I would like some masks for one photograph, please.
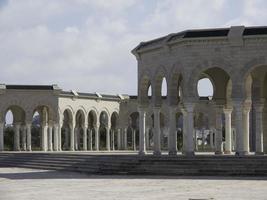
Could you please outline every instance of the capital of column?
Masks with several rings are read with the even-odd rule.
[[[231,114],[233,109],[231,108],[224,108],[223,110],[224,114],[226,114],[230,115]]]
[[[185,110],[183,111],[186,112],[190,113],[194,112],[195,103],[191,102],[185,102],[183,103],[184,107]]]
[[[160,113],[161,107],[157,106],[154,106],[153,108],[153,112],[156,113]]]
[[[177,106],[173,105],[169,105],[169,112],[172,113],[176,113]]]
[[[88,124],[86,122],[83,127],[84,129],[88,129]]]
[[[20,128],[22,123],[20,122],[15,122],[14,125],[15,128]]]
[[[141,112],[146,112],[147,110],[147,106],[138,106],[138,111]]]
[[[93,127],[95,128],[99,128],[100,127],[100,123],[96,123]]]
[[[255,102],[254,107],[255,105],[256,112],[262,112],[264,108],[265,103],[265,99],[260,99],[260,100]]]

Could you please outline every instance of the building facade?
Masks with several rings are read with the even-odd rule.
[[[142,42],[132,52],[136,57],[138,64],[138,96],[118,95],[106,95],[95,93],[81,93],[74,91],[63,91],[55,85],[47,86],[11,85],[1,85],[0,92],[0,151],[7,150],[6,144],[8,136],[6,118],[7,111],[13,113],[13,122],[9,128],[13,134],[12,141],[12,149],[16,151],[30,151],[34,150],[51,151],[100,151],[133,150],[144,156],[149,150],[155,155],[161,155],[163,151],[173,156],[179,152],[189,156],[194,155],[196,151],[210,151],[216,154],[230,154],[234,152],[238,155],[245,155],[252,151],[258,154],[263,154],[267,149],[267,108],[265,102],[267,95],[267,27],[237,27],[218,29],[190,30],[173,34],[146,42]],[[197,88],[199,80],[207,77],[212,83],[214,90],[213,97],[205,97],[199,96]],[[162,85],[164,79],[167,84],[167,96],[162,96]],[[34,118],[38,114],[38,123],[34,123]],[[150,87],[153,94],[148,93]]]

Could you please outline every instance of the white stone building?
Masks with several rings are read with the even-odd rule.
[[[14,150],[27,151],[34,150],[32,137],[33,117],[36,112],[40,115],[40,126],[39,133],[41,150],[45,151],[108,150],[129,150],[138,151],[140,155],[146,154],[149,149],[156,155],[160,155],[164,151],[168,151],[170,155],[176,155],[178,150],[187,155],[194,155],[195,151],[212,151],[218,154],[236,152],[237,155],[245,155],[252,151],[262,155],[267,149],[267,108],[265,102],[267,95],[267,27],[247,27],[239,26],[230,28],[216,29],[190,30],[173,34],[146,42],[142,42],[131,52],[136,56],[138,63],[138,96],[118,95],[109,95],[82,93],[74,91],[66,92],[55,86],[1,85],[0,96],[0,151],[5,150],[5,117],[7,112],[11,111],[14,117],[12,128],[14,132],[13,143]],[[208,78],[213,85],[214,93],[212,98],[198,96],[197,88],[198,81],[203,78]],[[162,83],[165,79],[167,83],[167,96],[162,96]],[[207,147],[199,148],[197,144],[200,138]],[[147,94],[150,86],[152,90],[152,95]],[[199,136],[201,132],[203,136]]]

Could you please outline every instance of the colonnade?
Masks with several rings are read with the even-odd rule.
[[[232,153],[233,146],[235,146],[235,154],[240,156],[247,155],[250,151],[249,147],[250,113],[252,104],[248,101],[232,101],[234,102],[232,107],[228,107],[224,105],[215,105],[216,114],[215,127],[214,150],[215,154],[231,154]],[[182,113],[183,115],[183,146],[182,153],[185,155],[191,156],[195,154],[196,149],[195,148],[196,137],[194,133],[194,111],[195,103],[183,103]],[[256,128],[255,135],[256,141],[255,145],[256,147],[255,154],[264,154],[263,145],[263,114],[264,102],[256,102],[254,105],[255,109],[256,123]],[[169,125],[168,148],[169,155],[177,155],[177,144],[176,121],[176,106],[169,106]],[[139,106],[139,114],[140,118],[139,123],[140,136],[139,140],[139,154],[142,155],[146,154],[146,147],[147,149],[146,140],[148,139],[146,136],[146,119],[147,107],[143,106]],[[154,155],[161,155],[160,128],[160,107],[153,107],[154,119],[154,132],[153,139],[154,143],[153,152]],[[232,116],[235,118],[235,141],[233,141]],[[223,149],[223,134],[222,127],[225,126],[225,144]],[[224,115],[224,123],[223,125],[222,115]]]

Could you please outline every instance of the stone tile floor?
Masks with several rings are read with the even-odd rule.
[[[253,177],[188,177],[139,176],[102,176],[90,175],[68,172],[61,172],[44,170],[40,170],[16,168],[0,168],[0,200],[81,200],[85,199],[114,200],[139,200],[143,199],[162,200],[187,200],[192,199],[197,200],[216,199],[242,200],[267,199],[267,178]]]

